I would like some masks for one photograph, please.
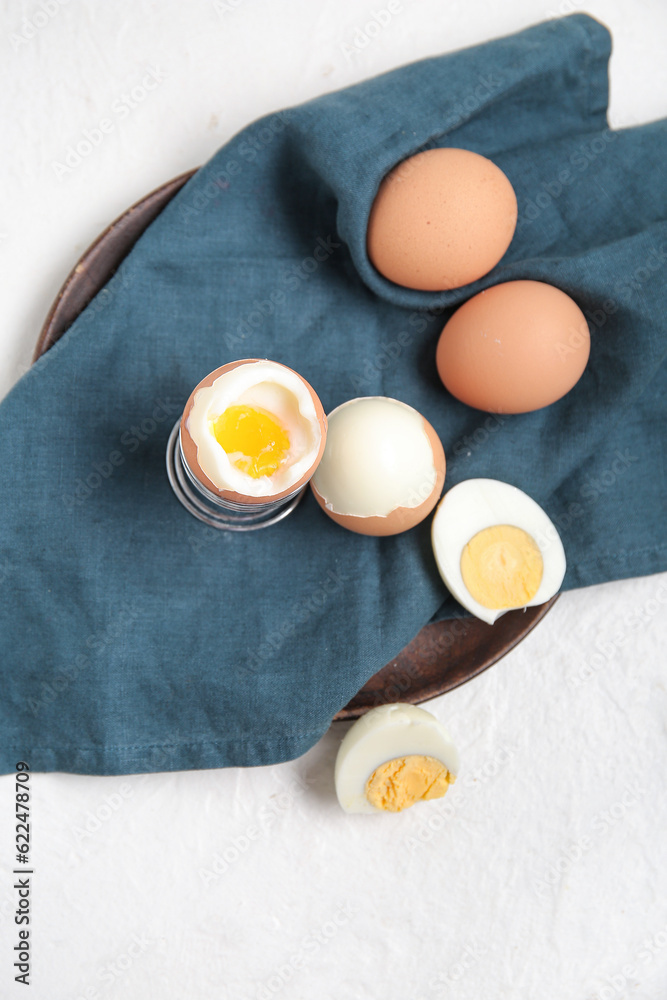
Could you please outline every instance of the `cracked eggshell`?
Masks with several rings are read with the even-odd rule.
[[[202,485],[212,493],[222,499],[238,503],[253,504],[260,504],[281,499],[294,493],[308,482],[321,459],[326,444],[327,426],[327,419],[318,396],[310,384],[294,370],[277,362],[254,358],[234,361],[212,371],[193,390],[185,406],[180,423],[180,439],[183,456],[192,473]],[[281,369],[298,379],[310,396],[320,433],[319,445],[307,470],[293,483],[278,492],[259,495],[250,495],[231,489],[220,488],[202,469],[198,460],[198,447],[192,436],[188,427],[188,420],[198,392],[211,386],[218,378],[240,367],[260,363],[269,364],[277,369]]]
[[[322,460],[311,482],[311,488],[318,504],[332,520],[351,531],[372,536],[388,536],[404,532],[422,522],[436,506],[444,485],[446,462],[443,446],[433,426],[410,405],[388,397],[360,397],[343,403],[329,414],[328,440]],[[409,499],[422,501],[414,504],[395,502],[401,495]],[[403,481],[395,475],[398,468],[406,473]]]

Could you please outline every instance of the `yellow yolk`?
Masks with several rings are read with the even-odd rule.
[[[387,811],[397,812],[411,806],[418,801],[442,797],[455,778],[440,761],[432,757],[423,755],[409,755],[385,762],[373,772],[366,785],[366,796],[369,802],[377,808]]]
[[[473,537],[464,548],[461,559],[461,571],[464,583],[473,598],[485,608],[500,609],[523,607],[538,591],[543,576],[543,562],[540,550],[533,538],[520,528],[509,525],[498,525],[482,530]]]
[[[229,407],[212,422],[212,430],[215,438],[227,454],[233,465],[253,478],[257,478],[274,474],[287,457],[290,447],[289,435],[272,414],[262,409],[244,405],[234,405]]]

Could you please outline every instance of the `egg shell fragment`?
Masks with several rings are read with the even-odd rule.
[[[376,707],[357,720],[345,735],[337,755],[335,769],[335,788],[340,805],[348,813],[384,814],[386,810],[378,809],[369,802],[365,793],[367,781],[378,767],[387,761],[410,755],[430,756],[440,760],[455,778],[459,770],[459,755],[447,730],[430,712],[411,704],[395,703]]]
[[[481,620],[492,624],[510,608],[496,610],[487,608],[474,599],[465,585],[461,570],[461,557],[464,547],[478,532],[495,525],[510,524],[522,529],[531,536],[539,547],[543,562],[543,576],[535,596],[522,607],[540,606],[558,593],[566,571],[566,557],[557,529],[547,515],[531,497],[512,485],[491,479],[471,479],[459,483],[447,492],[438,506],[432,525],[432,545],[439,572],[449,591],[461,605]]]
[[[301,376],[292,369],[277,362],[270,362],[266,359],[242,359],[225,365],[208,374],[194,389],[185,406],[180,424],[180,439],[184,458],[193,474],[202,485],[216,496],[232,502],[248,504],[260,504],[281,499],[294,493],[308,482],[321,458],[326,444],[327,420],[319,398],[310,384]],[[198,393],[203,389],[207,389],[222,376],[243,366],[258,365],[258,381],[266,375],[268,365],[279,371],[283,370],[298,380],[308,394],[313,408],[313,415],[319,429],[319,443],[306,470],[295,480],[283,489],[272,492],[263,492],[257,495],[219,486],[202,468],[198,456],[199,448],[192,436],[189,424],[189,419]]]

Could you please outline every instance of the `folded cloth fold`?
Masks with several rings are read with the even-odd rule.
[[[234,138],[193,177],[148,229],[103,291],[0,405],[0,499],[1,769],[8,772],[21,757],[34,769],[108,774],[277,763],[303,754],[325,732],[334,714],[431,619],[459,613],[437,575],[426,523],[401,536],[377,539],[350,534],[326,518],[309,495],[291,518],[266,531],[236,535],[208,529],[185,512],[171,492],[164,469],[166,440],[194,385],[211,370],[239,357],[267,357],[294,367],[315,387],[327,411],[355,395],[390,395],[417,407],[434,426],[446,447],[448,485],[475,476],[492,476],[518,485],[542,504],[560,529],[568,560],[567,588],[665,569],[665,367],[667,312],[667,122],[612,132],[606,122],[609,32],[588,16],[574,14],[471,49],[423,61],[255,122]],[[416,292],[393,285],[375,272],[366,255],[365,231],[372,200],[385,172],[418,149],[459,145],[493,158],[518,192],[519,223],[509,251],[493,272],[469,287],[441,293]],[[437,336],[452,309],[482,288],[513,278],[543,279],[570,293],[587,315],[593,336],[590,365],[574,390],[553,406],[531,414],[497,417],[472,410],[448,396],[438,380],[434,361]]]

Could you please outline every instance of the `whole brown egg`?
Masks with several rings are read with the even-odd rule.
[[[383,276],[394,283],[418,290],[435,291],[457,288],[479,279],[493,268],[505,254],[514,234],[517,218],[517,200],[510,181],[497,165],[487,158],[469,150],[454,148],[443,148],[421,152],[397,165],[382,181],[372,207],[367,230],[367,249],[371,262]]]
[[[478,409],[493,413],[514,414],[532,411],[553,403],[572,389],[584,372],[590,354],[590,334],[586,318],[579,307],[566,293],[547,283],[530,280],[520,280],[498,284],[472,297],[455,312],[444,327],[437,346],[436,363],[442,383],[460,401]]]

